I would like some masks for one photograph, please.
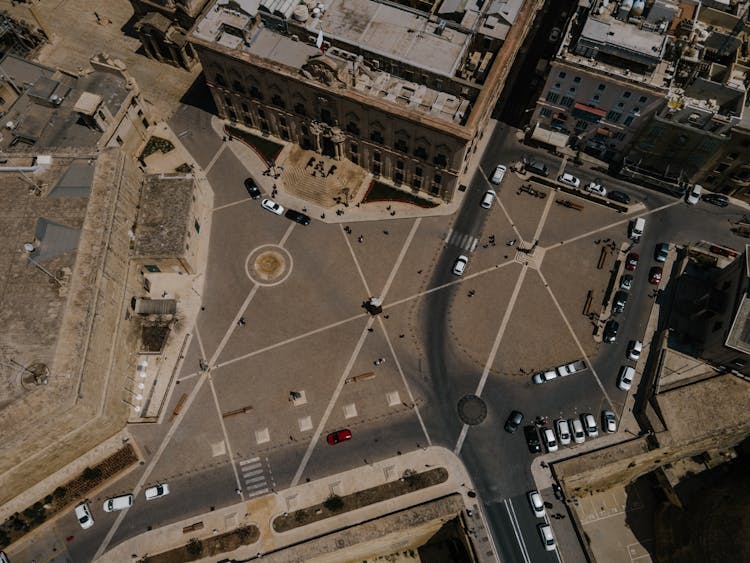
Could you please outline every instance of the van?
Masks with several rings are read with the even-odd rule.
[[[631,223],[631,227],[630,231],[629,238],[635,242],[638,242],[642,236],[645,226],[645,218],[637,218]]]
[[[548,167],[544,163],[536,161],[530,161],[526,166],[526,172],[537,174],[542,176],[547,177],[549,173]]]
[[[105,512],[109,512],[122,510],[131,507],[133,503],[133,494],[126,494],[128,495],[123,495],[109,499],[104,502],[103,508]]]

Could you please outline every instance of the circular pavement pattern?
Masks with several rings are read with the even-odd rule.
[[[291,272],[293,263],[292,257],[286,249],[276,245],[264,245],[253,250],[248,256],[245,266],[246,273],[251,280],[258,285],[267,286],[273,286],[282,283],[287,279]]]
[[[458,413],[461,420],[468,425],[477,425],[485,420],[487,413],[487,407],[485,402],[479,397],[475,395],[466,395],[459,400],[458,405]]]

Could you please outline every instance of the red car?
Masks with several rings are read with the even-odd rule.
[[[326,439],[329,445],[334,445],[344,441],[350,440],[352,437],[352,432],[348,429],[342,429],[328,434]]]
[[[627,255],[625,266],[625,269],[629,271],[634,271],[637,267],[639,259],[639,253],[632,252]]]
[[[649,282],[655,285],[659,285],[662,278],[663,271],[661,267],[652,267],[649,274]]]

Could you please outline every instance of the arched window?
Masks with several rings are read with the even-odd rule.
[[[222,74],[218,73],[215,76],[215,81],[218,85],[222,87],[226,87],[226,82]]]

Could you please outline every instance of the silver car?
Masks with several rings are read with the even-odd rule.
[[[569,445],[571,442],[571,433],[569,425],[567,420],[563,419],[558,419],[555,423],[556,428],[558,437],[561,445]]]

